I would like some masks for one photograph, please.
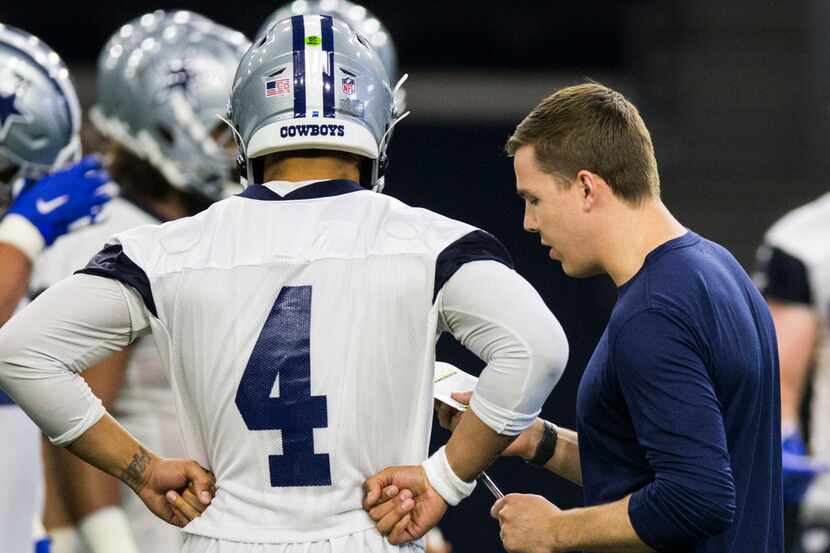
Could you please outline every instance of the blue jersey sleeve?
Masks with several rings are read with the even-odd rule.
[[[665,312],[651,309],[641,312],[626,321],[614,338],[611,360],[639,443],[654,474],[654,480],[631,496],[629,514],[633,527],[644,542],[658,551],[673,550],[680,544],[718,534],[730,526],[736,507],[735,488],[720,405],[711,377],[691,331],[680,319]]]

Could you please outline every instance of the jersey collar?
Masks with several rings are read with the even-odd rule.
[[[238,196],[252,199],[272,201],[295,200],[301,200],[328,197],[364,190],[357,182],[346,180],[324,180],[320,181],[304,181],[300,182],[278,181],[273,181],[260,185],[250,185]]]

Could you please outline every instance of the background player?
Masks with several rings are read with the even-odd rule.
[[[97,128],[111,139],[110,171],[123,193],[107,209],[102,223],[62,239],[36,263],[31,285],[35,295],[84,266],[112,235],[141,225],[156,224],[196,213],[234,186],[233,177],[235,146],[230,131],[215,115],[225,110],[234,72],[250,42],[241,34],[191,12],[156,12],[138,17],[118,30],[103,48],[98,62],[98,95],[91,117]],[[116,480],[56,448],[60,487],[70,521],[75,521],[91,553],[176,551],[181,543],[180,531],[154,518],[132,494],[120,489]],[[152,340],[144,339],[87,371],[84,375],[92,389],[123,425],[149,448],[167,457],[184,456],[171,390]],[[67,528],[48,525],[59,547],[74,539]],[[234,154],[224,152],[229,145]]]
[[[828,306],[830,302],[830,258],[827,238],[830,233],[830,195],[826,195],[787,214],[770,228],[758,253],[759,270],[754,279],[766,298],[775,322],[778,339],[781,369],[782,437],[785,503],[792,512],[800,507],[801,529],[788,527],[787,544],[804,553],[824,553],[830,550],[830,476],[826,473],[830,465],[830,333]],[[810,457],[800,431],[800,410],[806,386],[812,374],[812,400],[810,406]]]
[[[103,188],[109,179],[96,158],[88,158],[67,169],[68,164],[77,162],[80,155],[79,127],[80,119],[77,97],[66,67],[56,53],[36,37],[13,27],[0,24],[0,212],[4,215],[0,224],[0,326],[9,318],[25,295],[33,260],[76,222],[96,217],[101,206],[111,198]],[[41,517],[43,483],[38,429],[0,390],[0,442],[15,445],[15,454],[0,456],[0,549],[8,553],[29,552],[33,549],[32,521]]]
[[[446,329],[487,363],[479,382],[477,416],[468,419],[502,435],[500,448],[531,423],[564,368],[568,350],[562,329],[532,287],[512,270],[506,250],[492,236],[473,227],[362,189],[377,186],[394,107],[388,79],[374,52],[345,25],[326,16],[298,16],[275,25],[243,58],[234,85],[230,111],[246,160],[248,187],[242,195],[217,203],[195,217],[123,233],[100,253],[83,272],[49,289],[0,333],[0,382],[59,444],[71,442],[72,451],[115,473],[123,461],[118,452],[143,452],[125,433],[97,442],[100,435],[118,432],[69,367],[80,370],[102,353],[122,348],[134,338],[151,330],[172,379],[188,451],[215,470],[219,492],[208,510],[188,526],[184,551],[245,551],[261,543],[294,543],[303,550],[350,551],[391,550],[361,507],[363,480],[388,463],[421,462],[426,456],[432,409],[432,382],[436,334]],[[443,449],[432,457],[436,487],[460,500],[474,485],[454,478]],[[41,385],[53,387],[61,407],[44,408]],[[19,346],[30,352],[47,352],[55,362],[34,362]],[[477,444],[460,441],[456,433],[449,446],[473,451]],[[17,367],[38,371],[43,379],[27,380]]]

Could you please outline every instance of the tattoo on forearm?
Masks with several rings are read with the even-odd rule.
[[[139,447],[139,452],[134,455],[132,460],[125,470],[122,472],[121,479],[123,481],[135,491],[137,492],[144,482],[144,473],[151,459],[149,453],[143,447]]]

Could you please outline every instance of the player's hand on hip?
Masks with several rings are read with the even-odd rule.
[[[556,520],[563,511],[540,495],[509,494],[495,503],[491,510],[491,516],[499,521],[503,546],[508,553],[558,553],[566,551],[559,547],[555,536]]]
[[[199,465],[196,461],[181,459],[167,459],[154,457],[151,461],[146,472],[147,476],[144,482],[136,491],[140,498],[154,514],[171,524],[182,527],[192,519],[185,515],[185,501],[180,497],[172,503],[168,497],[168,492],[172,491],[181,496],[188,488],[203,506],[209,505],[212,499],[215,487],[215,480],[211,472]],[[177,510],[173,509],[174,502]],[[191,510],[186,512],[192,514]]]
[[[447,509],[447,503],[430,485],[425,472],[421,466],[390,467],[369,478],[364,484],[364,496],[363,507],[374,521],[379,532],[387,537],[390,544],[400,545],[422,537],[441,520]]]
[[[209,505],[205,503],[197,497],[194,484],[191,482],[181,495],[176,490],[171,490],[167,492],[166,497],[170,504],[172,509],[179,519],[186,524],[201,515]],[[211,488],[211,496],[215,496],[215,487]]]
[[[7,212],[19,215],[29,221],[42,236],[46,246],[51,245],[58,237],[69,232],[71,226],[87,218],[94,223],[104,204],[111,200],[117,189],[104,169],[100,158],[95,156],[87,156],[72,167],[50,174],[35,182],[27,182],[20,194],[14,199]]]

